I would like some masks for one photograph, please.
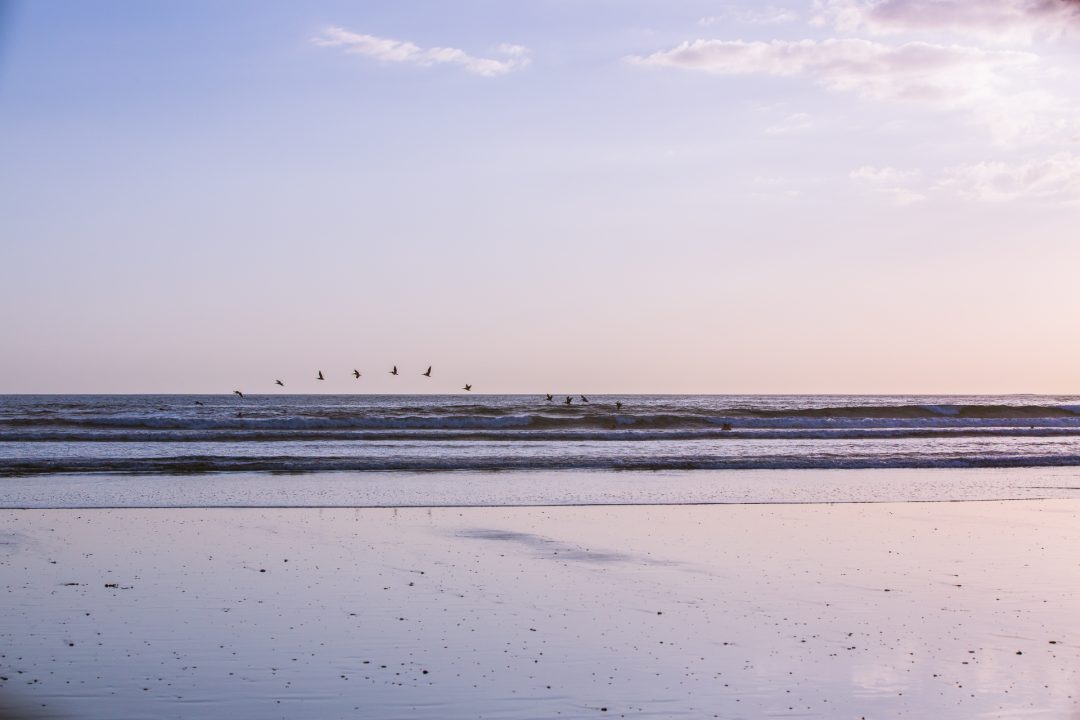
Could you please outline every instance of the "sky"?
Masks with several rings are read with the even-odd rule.
[[[1080,82],[1080,1],[1057,0],[781,0],[771,3],[681,0],[388,0],[384,2],[0,1],[0,393],[274,392],[277,377],[293,392],[453,392],[469,381],[476,392],[697,393],[1080,393]]]

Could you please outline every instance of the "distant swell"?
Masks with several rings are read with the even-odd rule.
[[[452,442],[478,441],[551,442],[628,442],[691,440],[833,440],[992,437],[1079,437],[1080,427],[1024,427],[984,427],[962,426],[951,427],[815,428],[740,429],[725,430],[715,427],[707,429],[597,429],[531,430],[512,428],[504,430],[434,430],[412,429],[388,430],[231,429],[199,430],[158,430],[121,428],[109,430],[73,428],[64,429],[0,431],[0,442],[179,443],[258,443],[367,441]]]
[[[332,411],[310,414],[275,415],[264,409],[239,417],[161,414],[69,416],[46,414],[0,419],[0,441],[20,437],[18,431],[54,429],[178,431],[191,430],[249,431],[413,430],[444,431],[583,430],[666,430],[717,429],[727,424],[743,429],[940,428],[1023,427],[1029,424],[1052,427],[1080,427],[1080,408],[1073,406],[1003,405],[911,405],[768,409],[735,407],[721,413],[684,410],[666,412],[638,413],[611,408],[585,405],[565,409],[551,406],[536,412],[507,412],[492,408],[464,407],[441,413],[352,412]]]

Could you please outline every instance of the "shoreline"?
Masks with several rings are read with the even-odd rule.
[[[493,505],[469,504],[360,505],[111,505],[61,506],[0,506],[0,511],[68,511],[179,510],[393,510],[512,509],[595,508],[613,508],[744,507],[772,506],[786,507],[944,504],[991,503],[1032,503],[1074,498],[1062,498],[1033,496],[1029,497],[1003,498],[873,500],[772,501],[690,502],[624,502],[533,504],[503,504]]]
[[[894,502],[994,501],[1080,498],[1080,467],[1057,468],[810,470],[554,471],[482,472],[415,472],[290,474],[110,475],[56,475],[0,478],[0,509],[88,508],[305,507],[379,508],[387,507],[499,507],[772,504],[808,504]]]

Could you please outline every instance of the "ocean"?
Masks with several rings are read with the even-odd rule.
[[[139,474],[552,470],[760,470],[907,468],[996,468],[1080,466],[1080,396],[865,396],[603,395],[546,401],[544,395],[281,395],[22,395],[0,396],[0,475],[13,476],[84,473]]]

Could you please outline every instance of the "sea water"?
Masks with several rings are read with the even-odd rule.
[[[550,402],[542,395],[462,395],[447,396],[325,395],[138,395],[0,396],[0,476],[70,473],[154,473],[466,471],[527,470],[757,470],[907,468],[995,468],[1080,466],[1080,396],[805,396],[661,395],[589,396],[557,396]]]

